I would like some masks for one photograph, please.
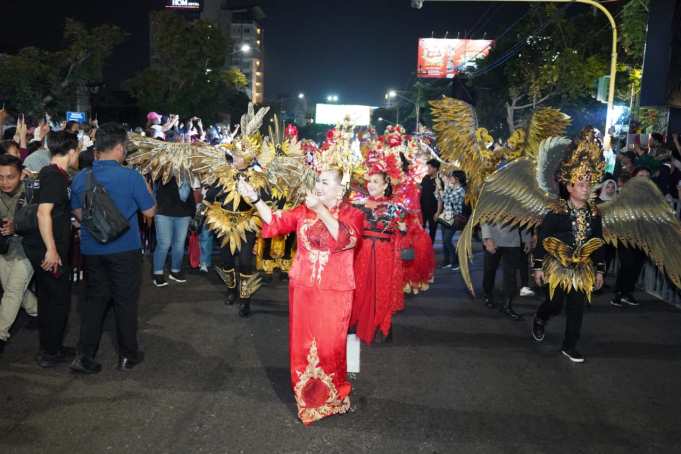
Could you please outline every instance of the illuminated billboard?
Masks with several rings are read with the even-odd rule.
[[[474,69],[476,60],[488,55],[494,42],[489,40],[453,39],[419,38],[417,69],[417,78],[452,78],[457,74],[468,69]]]
[[[336,125],[343,122],[347,116],[353,125],[358,126],[369,126],[371,119],[371,112],[375,107],[360,105],[326,104],[317,104],[316,107],[315,122],[319,124]]]
[[[201,10],[201,2],[198,0],[167,0],[166,8],[174,9],[189,10]]]

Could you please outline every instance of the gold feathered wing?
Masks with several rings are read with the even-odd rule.
[[[127,158],[128,163],[139,170],[141,174],[145,175],[149,174],[153,181],[159,181],[163,184],[167,184],[172,177],[176,178],[178,185],[185,183],[191,184],[197,165],[197,156],[208,151],[214,149],[210,146],[199,143],[194,144],[166,142],[130,133],[129,138],[130,143],[137,151],[131,154]]]
[[[555,200],[540,189],[536,181],[535,164],[532,160],[525,158],[520,158],[492,174],[483,185],[477,204],[471,216],[462,233],[457,245],[457,251],[462,276],[471,294],[475,295],[469,268],[469,260],[472,256],[472,235],[474,227],[481,223],[506,224],[521,227],[533,227],[541,223],[551,204]]]
[[[496,163],[493,158],[494,153],[487,151],[485,143],[493,141],[487,130],[478,127],[477,116],[474,107],[463,101],[451,98],[444,98],[439,100],[430,101],[433,120],[433,128],[437,136],[437,144],[441,153],[441,157],[446,163],[459,166],[466,174],[468,178],[466,201],[472,205],[476,202],[481,187],[486,176],[492,172]]]
[[[536,157],[541,143],[546,139],[553,137],[563,136],[571,122],[570,117],[554,108],[546,107],[535,110],[528,123],[526,130],[526,140],[523,149],[522,156],[532,158]]]
[[[599,206],[602,218],[604,238],[606,242],[616,245],[620,242],[626,246],[638,248],[645,252],[660,270],[665,273],[677,287],[681,288],[681,225],[674,212],[668,203],[652,181],[646,178],[633,178],[623,186],[619,195],[615,200],[603,204]]]

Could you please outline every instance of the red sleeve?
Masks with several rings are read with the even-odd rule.
[[[293,209],[282,211],[273,212],[271,222],[267,224],[263,222],[262,233],[263,238],[270,238],[288,234],[296,231],[300,219],[304,217],[307,209],[302,205],[301,205]]]
[[[20,153],[20,160],[23,162],[25,160],[29,153],[27,148],[21,148],[19,149]]]
[[[331,236],[329,245],[332,252],[338,252],[349,249],[355,248],[359,243],[361,239],[361,233],[363,229],[363,225],[364,215],[361,211],[354,208],[349,208],[345,210],[342,210],[339,216],[339,226],[338,239],[334,241]]]

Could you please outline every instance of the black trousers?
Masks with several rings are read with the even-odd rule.
[[[517,285],[516,274],[522,260],[521,257],[522,251],[520,247],[497,247],[494,255],[485,250],[484,253],[483,276],[483,288],[484,294],[488,297],[493,297],[496,273],[500,263],[502,265],[503,281],[503,293],[506,300],[513,299],[517,291]]]
[[[223,262],[223,267],[227,269],[235,269],[237,273],[250,274],[254,273],[256,271],[255,262],[255,256],[253,252],[256,239],[256,234],[253,232],[246,232],[246,242],[241,243],[241,248],[233,253],[232,254],[228,246],[221,249],[221,253]]]
[[[427,209],[422,209],[422,216],[423,226],[428,232],[430,236],[432,242],[434,243],[437,229],[437,222],[433,219],[436,213],[436,209],[431,209],[425,208]]]
[[[40,348],[42,352],[52,355],[57,354],[62,347],[71,305],[71,274],[68,262],[68,249],[61,248],[60,255],[63,263],[58,276],[43,270],[41,264],[44,258],[45,252],[40,250],[32,251],[26,250],[26,254],[33,266],[38,307],[38,317]]]
[[[565,305],[566,323],[565,333],[562,347],[564,349],[570,349],[575,348],[580,337],[585,303],[587,299],[584,293],[575,291],[565,292],[560,288],[556,288],[553,299],[549,299],[548,287],[546,291],[547,296],[545,301],[540,306],[537,311],[537,317],[542,321],[546,322],[551,318],[560,314]]]
[[[97,351],[102,332],[102,325],[110,303],[112,303],[116,322],[118,349],[119,355],[131,358],[136,358],[139,350],[137,337],[138,327],[138,303],[142,278],[142,256],[140,251],[136,250],[116,254],[84,256],[84,266],[86,286],[86,299],[81,309],[81,325],[79,345],[79,353],[93,359]]]
[[[639,249],[622,246],[618,248],[618,254],[620,262],[620,266],[617,275],[615,293],[626,295],[634,291],[646,258],[645,254]]]

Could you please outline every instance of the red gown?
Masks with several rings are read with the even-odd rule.
[[[404,262],[404,292],[409,293],[417,293],[427,290],[432,282],[436,264],[433,246],[429,235],[422,225],[422,215],[420,205],[420,189],[413,179],[409,178],[399,186],[395,197],[407,210],[405,221],[407,225],[407,234],[402,240],[402,247],[407,248],[411,246],[414,250],[414,260]]]
[[[356,334],[364,342],[370,345],[378,328],[387,336],[390,330],[393,314],[404,309],[403,276],[403,268],[400,252],[400,243],[399,238],[402,234],[398,229],[400,218],[399,207],[386,197],[374,198],[370,197],[361,209],[364,213],[363,240],[355,255],[355,273],[357,277],[350,326],[356,326]]]
[[[354,248],[361,242],[362,212],[344,202],[334,213],[339,221],[338,239],[334,240],[323,223],[314,212],[303,206],[273,214],[270,224],[263,224],[262,235],[266,238],[296,232],[297,252],[289,273],[289,347],[291,382],[298,408],[298,415],[302,422],[307,425],[326,416],[347,412],[350,407],[349,395],[352,387],[347,379],[346,364],[346,341],[352,306],[352,298],[355,285],[354,266]]]

